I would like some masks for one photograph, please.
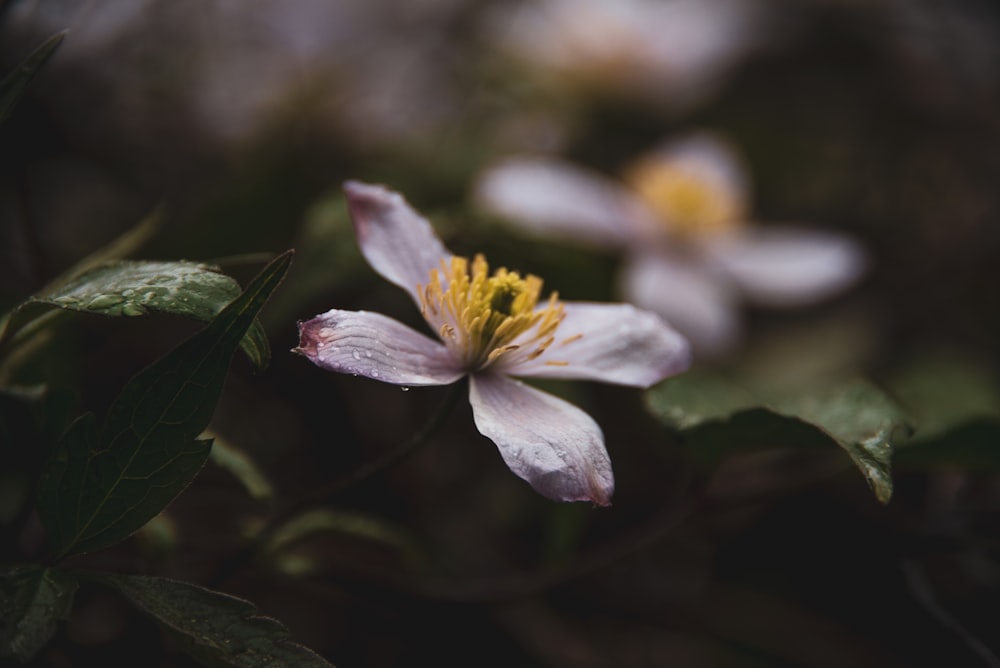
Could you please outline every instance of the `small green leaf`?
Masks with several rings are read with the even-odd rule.
[[[260,500],[268,500],[273,498],[273,488],[270,482],[251,458],[244,452],[234,445],[225,440],[213,436],[214,443],[210,457],[211,461],[220,467],[228,471],[241,482],[252,498]]]
[[[135,606],[155,620],[183,645],[191,656],[208,666],[250,668],[289,666],[305,668],[328,668],[332,665],[307,648],[289,641],[287,629],[276,620],[259,615],[256,607],[248,601],[190,584],[154,577],[107,574],[93,575],[94,579],[118,591]]]
[[[416,549],[413,543],[401,530],[382,519],[367,515],[337,509],[317,508],[297,516],[286,523],[271,537],[265,549],[269,552],[277,552],[316,535],[327,534],[340,534],[385,544],[415,556]]]
[[[880,502],[887,503],[892,494],[891,461],[893,444],[905,437],[909,429],[900,409],[886,394],[866,381],[854,380],[817,387],[766,391],[722,377],[704,374],[688,374],[663,382],[646,393],[646,400],[651,412],[668,426],[686,434],[697,459],[714,461],[729,452],[766,447],[811,447],[832,442],[845,450],[865,477]]]
[[[114,316],[142,316],[152,311],[185,316],[208,321],[240,294],[239,284],[213,266],[194,262],[180,261],[168,262],[119,260],[111,261],[90,269],[43,295],[32,298],[30,302],[40,303],[65,309]],[[255,321],[241,344],[244,351],[258,369],[266,367],[269,357],[269,348],[266,336],[260,323]]]
[[[289,251],[271,262],[240,296],[225,308],[206,328],[140,372],[125,387],[112,405],[101,433],[97,436],[93,418],[78,420],[63,439],[39,481],[38,512],[59,557],[104,547],[127,537],[164,508],[195,477],[209,455],[210,442],[195,440],[209,423],[222,390],[231,357],[262,306],[284,276],[292,257]]]
[[[38,73],[43,66],[48,61],[65,38],[65,31],[52,36],[44,42],[15,69],[0,81],[0,122],[5,121],[21,98],[28,84]]]
[[[263,548],[262,555],[276,572],[286,575],[299,577],[318,573],[329,566],[329,560],[322,549],[314,549],[312,543],[321,538],[332,538],[339,541],[360,541],[379,545],[392,551],[400,558],[400,566],[419,563],[423,555],[414,540],[398,527],[378,517],[337,509],[317,508],[296,516],[278,529]]]
[[[57,621],[68,617],[78,584],[75,578],[63,571],[32,565],[17,565],[0,568],[0,658],[15,658],[25,664],[46,644],[55,632]]]

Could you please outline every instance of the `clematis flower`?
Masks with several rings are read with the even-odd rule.
[[[607,506],[614,488],[612,469],[600,428],[586,413],[563,400],[522,383],[512,377],[590,379],[645,388],[690,366],[688,342],[657,316],[629,305],[561,302],[556,293],[540,302],[542,280],[501,268],[491,273],[483,255],[470,259],[450,254],[429,225],[400,195],[381,186],[350,182],[344,186],[361,251],[374,270],[409,293],[438,339],[431,338],[385,315],[361,311],[331,310],[299,324],[299,352],[321,368],[404,386],[446,385],[469,376],[469,397],[477,430],[494,442],[508,467],[546,497],[564,501],[588,500]]]
[[[789,226],[754,226],[748,222],[749,190],[746,173],[734,151],[722,139],[703,132],[665,143],[631,165],[621,183],[552,157],[512,157],[484,171],[474,193],[480,205],[539,235],[549,234],[622,249],[626,257],[620,281],[625,300],[660,314],[689,339],[698,357],[717,357],[732,351],[740,339],[739,300],[767,307],[794,307],[825,299],[852,285],[864,272],[865,256],[858,244],[845,236],[829,231]]]
[[[534,70],[555,75],[560,83],[642,95],[672,109],[688,107],[709,97],[724,81],[729,72],[766,36],[767,24],[760,3],[753,0],[535,0],[531,2],[502,3],[491,14],[487,33],[502,51]]]

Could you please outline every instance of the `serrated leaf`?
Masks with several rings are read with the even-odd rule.
[[[0,83],[0,122],[6,120],[23,95],[28,84],[38,73],[44,64],[48,61],[65,38],[65,30],[49,38],[38,47],[14,70],[5,76]]]
[[[68,617],[78,584],[77,580],[71,575],[62,571],[33,565],[14,565],[0,570],[0,657],[15,658],[25,664],[49,641],[56,629],[57,622]]]
[[[163,262],[117,260],[90,269],[43,295],[32,298],[28,303],[40,303],[65,309],[111,316],[141,316],[151,312],[174,314],[209,321],[241,293],[240,286],[233,278],[219,272],[218,268],[207,264],[184,261]],[[255,320],[241,344],[244,351],[258,369],[265,367],[269,359],[269,347],[263,327]]]
[[[909,429],[902,412],[886,394],[865,380],[851,380],[819,387],[764,391],[722,377],[705,374],[689,374],[663,382],[646,393],[646,400],[651,412],[672,428],[685,433],[697,449],[699,445],[707,447],[715,458],[725,453],[763,447],[817,446],[826,441],[838,445],[845,450],[865,477],[880,502],[887,503],[892,493],[891,460],[894,444],[906,436]]]
[[[38,510],[58,557],[105,547],[127,537],[164,508],[191,481],[206,461],[211,444],[195,439],[209,423],[222,390],[231,357],[262,306],[284,276],[292,257],[289,251],[272,261],[239,297],[224,309],[206,328],[140,372],[124,388],[113,404],[101,432],[97,436],[93,418],[78,420],[63,439],[39,481]]]
[[[256,607],[248,601],[190,584],[157,577],[102,574],[94,578],[116,590],[139,609],[151,617],[181,642],[193,657],[208,666],[250,668],[289,666],[305,668],[330,668],[331,664],[307,648],[289,641],[287,629],[277,620],[259,615]]]

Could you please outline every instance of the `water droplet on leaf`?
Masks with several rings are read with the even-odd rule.
[[[112,295],[98,295],[94,297],[88,302],[87,307],[88,309],[97,310],[104,310],[118,305],[125,301],[125,299],[119,295]]]
[[[140,305],[132,303],[128,303],[123,306],[121,310],[123,315],[128,316],[140,316],[145,315],[146,309]]]

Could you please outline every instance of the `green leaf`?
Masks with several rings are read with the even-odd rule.
[[[413,557],[417,556],[417,548],[412,538],[401,529],[380,517],[338,509],[317,508],[293,519],[276,532],[270,545],[275,549],[282,549],[312,536],[333,533],[380,543],[408,553]]]
[[[161,226],[163,219],[162,211],[159,207],[109,244],[89,255],[75,265],[52,280],[38,292],[38,295],[48,295],[83,273],[110,261],[122,258],[133,252],[150,240]],[[64,311],[51,311],[51,306],[43,302],[34,302],[30,299],[0,317],[0,353],[9,342],[13,333],[17,332],[17,338],[26,342],[26,347],[30,349],[34,334],[45,329],[47,324],[58,317]],[[10,362],[9,355],[4,360],[5,364]]]
[[[269,539],[263,551],[279,571],[292,575],[299,575],[317,570],[316,560],[296,552],[296,548],[316,537],[333,535],[377,543],[397,551],[409,562],[414,563],[420,559],[420,552],[414,541],[404,531],[381,518],[345,510],[328,508],[316,508],[294,517],[281,526]]]
[[[208,321],[240,294],[239,284],[213,266],[194,262],[180,261],[169,262],[120,260],[108,262],[88,270],[45,294],[28,301],[71,310],[113,316],[142,316],[152,311],[185,316]],[[259,322],[255,320],[241,344],[244,351],[258,369],[267,366],[270,354],[266,335]]]
[[[135,606],[155,620],[183,645],[191,656],[208,666],[251,668],[290,666],[305,668],[328,668],[332,665],[307,648],[289,641],[287,629],[276,620],[259,615],[256,607],[248,601],[190,584],[156,577],[102,574],[93,578],[118,591]]]
[[[270,482],[251,458],[239,448],[225,440],[213,436],[213,446],[210,457],[211,461],[220,467],[228,471],[241,482],[252,498],[260,500],[268,500],[273,498],[273,488]]]
[[[646,397],[648,408],[666,425],[687,435],[697,459],[714,461],[731,452],[770,447],[814,447],[829,443],[838,445],[846,451],[867,480],[879,501],[887,503],[892,493],[891,462],[893,445],[908,434],[909,428],[900,409],[885,393],[866,381],[852,380],[815,387],[766,391],[719,376],[704,374],[687,374],[664,382],[648,391]]]
[[[13,109],[22,97],[27,86],[53,54],[65,38],[65,31],[52,36],[44,42],[23,62],[0,82],[0,122],[5,121],[11,114]]]
[[[290,250],[270,263],[252,283],[203,330],[137,374],[116,398],[99,436],[92,417],[77,420],[61,442],[39,482],[37,509],[58,557],[105,547],[127,537],[159,512],[192,481],[208,457],[211,442],[195,440],[210,421],[223,386],[230,360],[248,328],[287,270],[291,257]]]
[[[6,566],[0,572],[0,658],[15,658],[24,663],[31,659],[49,640],[55,632],[57,621],[68,617],[78,584],[74,577],[63,571],[31,565]]]
[[[916,429],[915,438],[922,440],[937,437],[962,424],[981,419],[1000,420],[1000,390],[985,364],[975,360],[941,353],[934,353],[916,358],[895,372],[888,380],[888,387],[914,421]]]
[[[707,422],[727,419],[737,412],[757,406],[759,402],[750,390],[727,378],[691,372],[658,384],[646,393],[647,404],[654,414],[665,424],[678,431],[687,430]]]

